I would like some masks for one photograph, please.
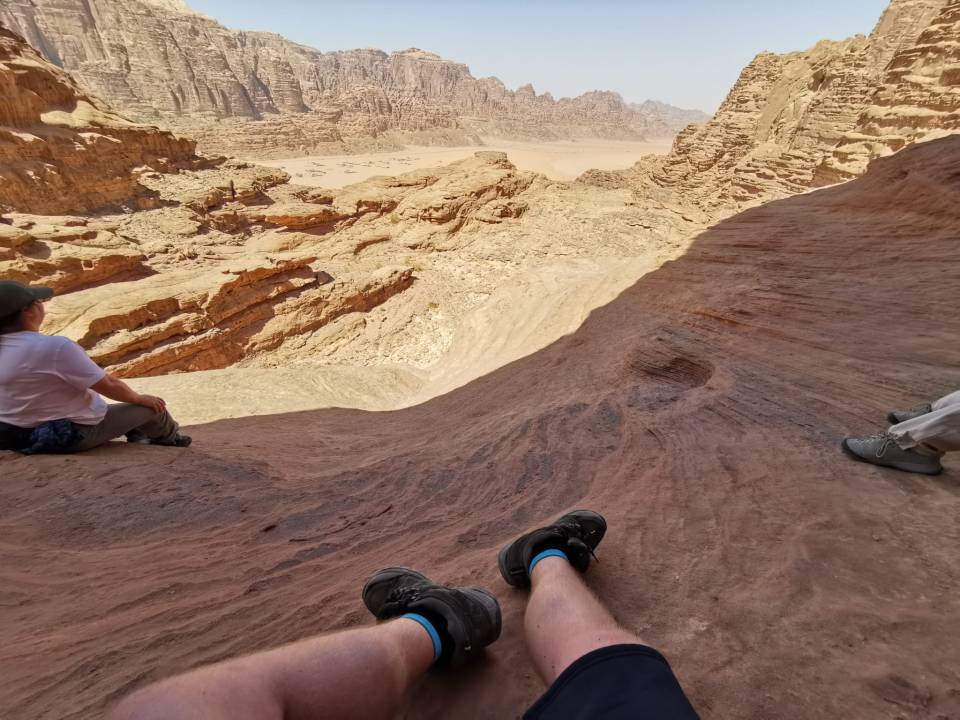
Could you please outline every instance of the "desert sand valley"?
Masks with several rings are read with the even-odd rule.
[[[483,146],[435,147],[411,146],[399,151],[332,156],[313,156],[259,161],[264,165],[282,169],[290,174],[292,183],[335,188],[362,181],[377,175],[395,175],[419,169],[444,165],[471,157],[479,150],[503,152],[518,169],[538,173],[554,180],[572,181],[588,170],[619,170],[633,165],[648,155],[664,155],[670,150],[672,138],[662,138],[639,142],[593,140],[524,142],[494,138],[480,138]]]
[[[664,651],[701,718],[955,720],[960,717],[960,463],[948,453],[939,476],[922,476],[850,461],[838,448],[846,434],[884,430],[884,415],[957,390],[960,348],[960,0],[891,0],[872,30],[787,53],[760,52],[743,70],[714,115],[597,90],[568,99],[474,75],[466,65],[423,49],[319,51],[270,32],[234,30],[176,0],[4,0],[0,4],[0,280],[52,288],[42,332],[70,338],[95,362],[142,393],[161,396],[194,441],[188,449],[116,442],[83,453],[27,455],[0,450],[0,715],[11,720],[98,718],[130,691],[185,670],[327,632],[373,624],[358,598],[365,578],[386,563],[421,568],[447,583],[491,588],[503,609],[503,636],[462,673],[429,673],[406,695],[398,717],[515,718],[545,690],[522,636],[525,594],[503,583],[495,559],[504,542],[572,508],[596,508],[610,527],[586,581],[626,629]]]

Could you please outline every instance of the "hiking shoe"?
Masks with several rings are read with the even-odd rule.
[[[505,582],[516,587],[527,587],[530,583],[528,569],[531,561],[537,554],[549,549],[560,549],[567,557],[571,565],[580,572],[586,571],[597,547],[606,533],[606,521],[600,514],[587,510],[577,510],[560,517],[550,525],[536,529],[519,537],[501,550],[498,557],[498,565]]]
[[[192,442],[192,438],[189,436],[178,434],[170,441],[163,441],[151,440],[150,443],[154,445],[173,447],[180,447],[185,448],[190,446]]]
[[[150,444],[150,439],[139,430],[133,430],[125,434],[127,443],[140,444]]]
[[[932,407],[929,403],[914,408],[910,410],[902,411],[890,411],[887,416],[888,421],[893,425],[908,421],[932,412]]]
[[[900,448],[894,436],[887,432],[868,437],[860,438],[848,437],[842,441],[842,448],[848,455],[857,460],[881,466],[889,467],[909,472],[931,475],[939,474],[943,469],[938,456],[921,454],[913,450]]]
[[[433,624],[441,639],[441,654],[437,665],[459,665],[478,655],[482,649],[495,641],[501,633],[501,612],[496,598],[487,591],[472,587],[455,588],[438,585],[419,572],[404,567],[389,567],[377,572],[365,583],[362,593],[363,603],[378,620],[384,620],[410,613],[422,614]]]

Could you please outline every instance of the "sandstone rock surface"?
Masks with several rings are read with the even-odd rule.
[[[883,82],[870,99],[869,105],[861,113],[853,130],[845,133],[830,155],[821,162],[814,184],[830,184],[862,173],[870,159],[896,152],[911,143],[960,131],[960,1],[950,0],[913,44],[898,51],[887,67]]]
[[[923,718],[956,717],[960,630],[956,463],[940,478],[920,478],[850,461],[838,451],[843,434],[882,428],[887,409],[912,405],[954,388],[960,356],[956,282],[944,282],[942,270],[959,265],[960,139],[954,137],[915,146],[874,163],[866,175],[847,184],[767,204],[725,221],[700,236],[687,254],[649,275],[551,346],[430,402],[392,413],[333,410],[230,420],[189,429],[196,441],[190,451],[118,446],[71,458],[0,456],[0,562],[2,701],[10,720],[93,717],[135,687],[195,665],[336,629],[370,624],[357,595],[365,576],[388,562],[417,566],[444,581],[490,588],[504,605],[504,634],[473,672],[425,677],[402,711],[403,717],[516,717],[542,690],[521,639],[524,596],[501,583],[495,553],[512,536],[571,507],[592,507],[606,514],[611,528],[586,579],[626,626],[666,653],[702,716],[734,720]]]
[[[780,55],[763,52],[745,69],[716,115],[705,125],[691,125],[679,134],[669,155],[641,162],[628,172],[590,172],[583,177],[584,181],[608,187],[631,186],[645,195],[663,190],[679,194],[684,202],[692,202],[721,216],[745,207],[860,174],[868,160],[930,134],[956,131],[959,102],[951,72],[956,60],[958,30],[956,3],[951,0],[893,0],[870,37],[858,36],[841,42],[823,41],[808,51]]]
[[[202,151],[258,157],[345,152],[353,148],[395,148],[402,140],[425,144],[472,144],[483,134],[518,138],[557,139],[588,137],[632,139],[675,132],[698,113],[655,103],[632,108],[615,92],[591,92],[575,98],[554,99],[549,93],[538,94],[528,85],[511,92],[496,78],[474,78],[466,66],[415,48],[389,54],[369,49],[326,53],[291,42],[273,33],[232,31],[176,2],[162,3],[139,0],[6,0],[0,10],[0,22],[21,33],[52,62],[70,71],[86,88],[132,118],[165,124],[198,139]]]
[[[195,143],[152,127],[134,124],[107,109],[101,102],[84,94],[67,74],[45,61],[18,36],[0,27],[0,212],[11,210],[47,214],[62,214],[124,204],[134,207],[147,207],[155,203],[135,176],[134,169],[167,171],[196,164]]]

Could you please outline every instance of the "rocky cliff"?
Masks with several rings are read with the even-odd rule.
[[[837,42],[823,41],[809,51],[785,54],[761,53],[745,69],[714,118],[704,125],[692,125],[679,134],[668,156],[644,162],[626,173],[589,173],[583,180],[609,186],[631,185],[643,192],[676,191],[685,199],[722,214],[861,173],[870,158],[900,147],[929,133],[956,129],[959,100],[955,89],[958,27],[954,0],[893,0],[871,35]],[[916,108],[906,113],[901,106]]]
[[[156,203],[150,192],[139,182],[137,170],[170,170],[195,164],[194,143],[153,127],[134,124],[107,109],[100,101],[83,93],[68,74],[46,62],[18,36],[0,27],[0,212],[7,210],[41,213],[81,212],[110,205],[146,207]]]
[[[178,2],[130,0],[7,0],[0,9],[0,21],[21,33],[52,62],[70,71],[82,85],[134,119],[163,123],[197,137],[203,150],[229,152],[236,148],[259,156],[322,152],[395,145],[398,132],[421,143],[475,143],[479,134],[545,139],[588,137],[631,139],[675,133],[689,116],[683,111],[657,104],[631,108],[616,93],[598,92],[556,100],[548,93],[538,94],[528,85],[511,92],[497,78],[474,78],[467,67],[416,48],[389,54],[374,49],[324,53],[270,33],[232,31]]]
[[[897,52],[887,67],[883,81],[871,97],[867,107],[861,112],[853,129],[844,133],[830,155],[823,160],[816,173],[815,184],[828,184],[853,177],[863,172],[870,159],[897,151],[914,142],[934,138],[960,130],[960,0],[950,0],[915,41]]]

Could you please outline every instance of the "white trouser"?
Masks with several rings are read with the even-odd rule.
[[[931,412],[910,420],[891,426],[889,431],[896,439],[901,448],[908,449],[932,450],[942,453],[960,450],[960,391],[956,391],[940,399],[933,403]]]

